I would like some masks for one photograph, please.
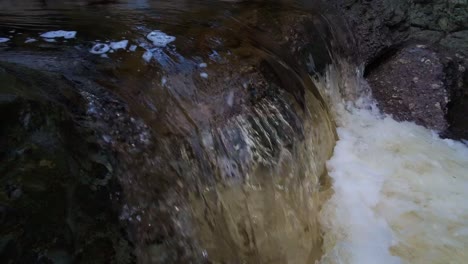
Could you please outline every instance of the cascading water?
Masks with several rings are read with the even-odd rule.
[[[441,139],[434,133],[410,123],[399,123],[378,112],[358,68],[348,59],[338,59],[349,47],[340,21],[335,17],[320,13],[321,9],[302,11],[288,5],[256,3],[162,1],[159,5],[148,1],[121,1],[108,6],[79,0],[76,4],[51,2],[45,6],[33,0],[20,2],[20,7],[5,3],[5,15],[0,11],[0,37],[6,36],[0,47],[0,80],[7,84],[0,92],[13,96],[6,109],[26,104],[29,109],[17,111],[22,120],[29,120],[35,104],[51,104],[67,113],[45,119],[47,124],[70,119],[77,129],[87,128],[93,145],[83,153],[99,149],[90,159],[108,173],[102,178],[79,179],[64,189],[65,206],[48,201],[65,214],[52,217],[64,223],[56,238],[34,233],[31,238],[18,231],[30,225],[47,226],[44,222],[11,221],[21,217],[11,213],[19,201],[0,197],[5,223],[1,229],[0,260],[15,261],[46,258],[54,263],[67,260],[92,263],[349,263],[462,263],[466,256],[468,208],[463,205],[464,192],[468,186],[468,150],[462,143]],[[0,180],[22,204],[29,195],[45,199],[44,188],[27,182],[29,174],[10,174]],[[77,161],[68,162],[82,174],[93,169],[83,165],[88,156],[70,151]],[[92,208],[80,191],[90,196],[110,197],[106,207]],[[118,208],[120,224],[105,227],[107,219],[114,219],[111,208]],[[40,141],[43,128],[24,140]],[[107,213],[95,218],[105,225],[93,225],[91,220],[100,210]],[[40,160],[39,166],[54,168],[54,162]],[[22,153],[24,147],[2,142],[2,146],[17,147],[16,153]],[[22,199],[15,188],[22,185]],[[14,101],[21,97],[28,103]],[[42,219],[40,214],[29,218]],[[66,137],[59,133],[59,141]]]
[[[320,263],[463,263],[467,256],[466,247],[468,239],[467,226],[468,209],[463,202],[468,185],[468,147],[463,143],[441,138],[434,132],[409,122],[398,122],[380,112],[371,97],[361,75],[346,63],[338,63],[328,69],[326,77],[317,81],[317,86],[326,94],[334,110],[339,140],[334,150],[333,156],[327,163],[328,172],[333,182],[332,187],[334,194],[324,205],[321,215],[321,222],[324,232],[324,255]],[[349,92],[360,96],[352,102],[346,99]]]

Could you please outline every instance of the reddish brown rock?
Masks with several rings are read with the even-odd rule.
[[[382,62],[371,71],[369,73],[367,78],[372,88],[373,94],[382,110],[386,113],[392,114],[395,119],[402,121],[414,121],[418,124],[440,131],[444,131],[449,127],[445,117],[449,100],[445,79],[444,66],[436,52],[425,46],[413,44],[402,49]]]

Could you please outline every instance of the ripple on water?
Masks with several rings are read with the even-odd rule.
[[[32,38],[27,38],[25,41],[25,43],[32,43],[38,41],[36,39]]]

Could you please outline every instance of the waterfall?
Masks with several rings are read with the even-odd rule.
[[[358,70],[353,71],[350,65],[343,63],[329,67],[326,76],[316,80],[318,87],[326,94],[334,112],[337,124],[338,140],[332,157],[327,163],[327,169],[332,181],[333,196],[325,202],[320,219],[324,234],[324,254],[320,263],[462,263],[467,259],[466,245],[468,238],[468,208],[465,202],[468,188],[468,147],[463,143],[440,138],[437,133],[410,122],[397,122],[391,117],[380,112],[370,94]],[[356,91],[359,96],[357,100],[349,101],[344,91]]]

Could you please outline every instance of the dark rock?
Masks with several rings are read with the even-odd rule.
[[[418,28],[413,27],[410,34],[412,39],[426,42],[432,44],[437,43],[444,37],[444,33],[440,31],[432,30],[422,30]]]
[[[468,30],[468,3],[465,1],[450,1],[440,0],[418,1],[399,0],[395,1],[387,0],[370,1],[344,0],[334,1],[341,11],[348,22],[358,42],[358,49],[363,63],[368,64],[392,47],[402,43],[406,40],[411,39],[423,40],[429,43],[437,43],[442,40],[444,46],[451,48],[466,47],[466,30]]]
[[[384,112],[393,115],[395,119],[403,121],[413,121],[419,124],[438,131],[445,137],[457,138],[468,138],[468,122],[466,113],[468,112],[468,74],[466,70],[468,66],[468,60],[462,55],[438,46],[427,46],[413,43],[405,45],[384,57],[379,59],[378,64],[372,64],[368,69],[366,77],[372,89],[373,95]]]
[[[427,29],[448,32],[452,32],[462,30],[467,27],[468,15],[467,1],[430,0],[432,1],[415,1],[411,13],[411,25],[423,29]]]
[[[392,114],[396,119],[412,121],[430,128],[443,132],[443,136],[458,138],[467,137],[466,122],[466,70],[468,51],[468,2],[464,1],[427,0],[409,1],[352,1],[337,1],[339,7],[349,23],[358,43],[358,50],[362,61],[366,66],[367,77],[376,99],[385,113]],[[406,45],[408,41],[427,45],[432,48],[419,48],[414,45]]]
[[[468,69],[468,59],[460,54],[456,54],[450,57],[448,56],[444,57],[444,61],[446,76],[446,83],[449,88],[450,102],[448,105],[447,119],[449,124],[449,129],[445,134],[445,136],[459,139],[459,138],[468,139]]]
[[[350,26],[350,30],[357,40],[360,62],[367,64],[380,55],[393,45],[400,43],[407,39],[409,35],[410,23],[409,15],[410,9],[410,1],[406,0],[386,0],[366,1],[350,0],[346,1],[342,0],[337,2]]]
[[[440,131],[445,131],[448,127],[445,117],[449,100],[446,84],[446,76],[444,72],[444,65],[436,52],[422,45],[412,44],[403,48],[383,61],[369,72],[367,79],[372,88],[373,94],[381,108],[385,112],[393,115],[395,119],[403,121],[414,121],[419,124]]]
[[[440,45],[452,51],[452,53],[458,53],[464,55],[465,57],[468,56],[468,30],[462,30],[464,31],[460,31],[449,34],[440,41]]]

